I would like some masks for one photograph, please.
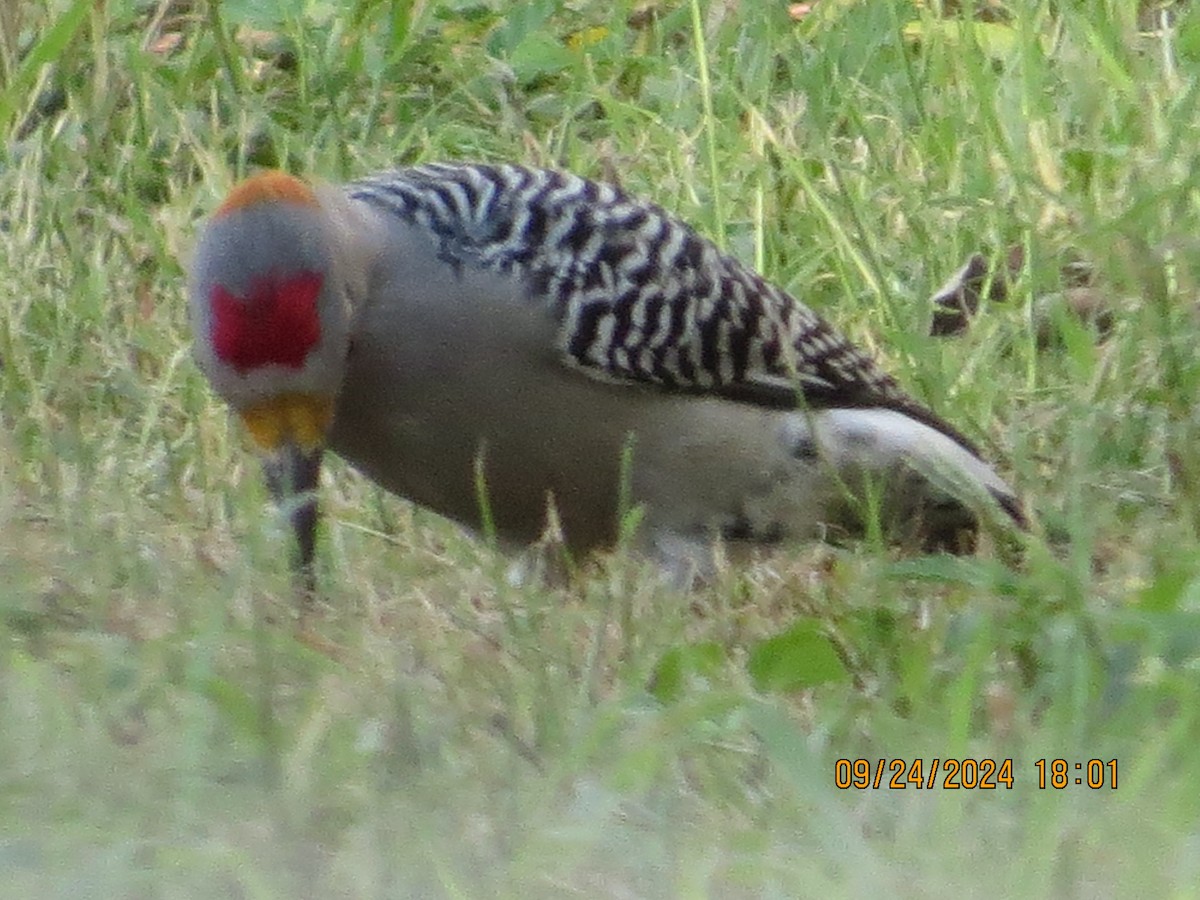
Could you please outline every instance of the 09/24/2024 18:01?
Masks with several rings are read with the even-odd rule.
[[[1011,791],[1016,781],[1012,759],[918,757],[910,759],[897,758],[872,760],[839,758],[835,763],[834,782],[838,789],[940,789],[994,790],[1002,787]],[[1091,759],[1075,762],[1062,758],[1045,758],[1034,761],[1038,790],[1059,790],[1074,786],[1097,790],[1107,788],[1116,791],[1118,784],[1118,760]]]

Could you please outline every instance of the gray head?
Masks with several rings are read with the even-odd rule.
[[[342,379],[348,350],[348,317],[345,290],[334,254],[330,223],[314,190],[298,178],[281,172],[267,172],[251,177],[234,188],[203,229],[192,264],[189,293],[196,359],[217,392],[238,412],[262,457],[270,491],[286,509],[296,530],[302,566],[307,570],[311,561],[316,519],[315,491],[325,439]]]

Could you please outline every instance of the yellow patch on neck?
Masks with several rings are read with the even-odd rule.
[[[332,397],[312,394],[292,393],[283,394],[239,410],[240,415],[253,441],[260,451],[271,452],[288,443],[296,445],[304,452],[312,452],[322,447],[333,416],[334,401]]]
[[[281,171],[273,170],[254,175],[242,181],[232,189],[214,215],[220,216],[264,202],[287,202],[313,206],[317,204],[316,196],[310,187],[303,181],[297,177]]]

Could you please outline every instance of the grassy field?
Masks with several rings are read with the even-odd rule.
[[[820,0],[807,15],[785,3],[385,2],[48,2],[4,5],[0,246],[0,894],[15,897],[405,897],[1190,896],[1200,882],[1200,274],[1200,19],[1194,10],[1108,0],[985,4],[981,17],[928,4]],[[620,182],[678,213],[870,346],[913,392],[981,442],[1025,495],[1036,525],[1022,562],[1007,563],[989,546],[972,558],[911,558],[872,544],[791,547],[721,577],[686,603],[621,556],[596,561],[570,591],[509,587],[502,555],[334,464],[322,488],[327,521],[320,551],[329,604],[307,642],[293,636],[284,537],[244,440],[191,361],[182,272],[198,223],[239,175],[265,164],[336,181],[397,163],[449,158],[549,164]],[[869,760],[1011,759],[1011,790],[838,788],[838,759]],[[1015,246],[1025,253],[1003,303],[985,303],[971,329],[955,339],[929,338],[930,294],[974,251],[999,265]],[[1054,304],[1082,282],[1112,315],[1106,334]],[[1091,760],[1117,760],[1117,789],[1075,785]],[[1067,759],[1068,787],[1039,789],[1036,762]]]

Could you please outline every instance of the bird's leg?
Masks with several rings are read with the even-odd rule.
[[[322,448],[307,450],[289,442],[263,459],[264,474],[268,489],[280,510],[288,519],[294,539],[292,566],[297,582],[303,608],[308,608],[315,602],[317,595],[315,563],[316,532],[319,515],[317,489],[319,482],[322,454]]]
[[[647,528],[643,545],[648,555],[656,564],[664,584],[675,590],[685,593],[710,581],[715,576],[717,564],[714,545],[714,536],[700,531],[689,533],[662,528]]]

